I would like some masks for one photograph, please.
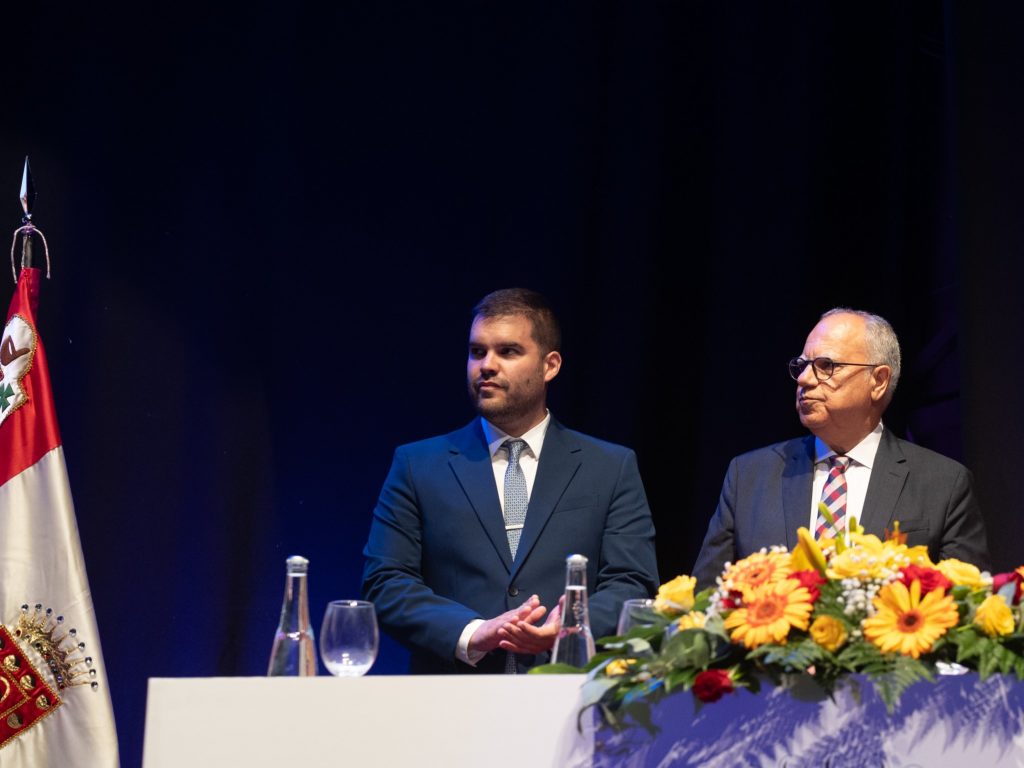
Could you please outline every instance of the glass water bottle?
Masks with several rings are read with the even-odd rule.
[[[577,667],[584,667],[596,651],[589,620],[586,578],[587,557],[575,553],[566,559],[566,582],[560,629],[552,652],[552,661]]]
[[[309,617],[307,579],[308,560],[300,556],[292,556],[286,560],[287,570],[285,590],[279,625],[275,634],[267,674],[273,676],[290,675],[315,676],[318,672],[313,629]]]

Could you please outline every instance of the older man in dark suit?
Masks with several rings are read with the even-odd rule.
[[[560,336],[555,316],[541,295],[519,288],[490,293],[475,309],[469,340],[467,374],[470,395],[480,417],[456,432],[398,448],[377,505],[365,551],[363,594],[374,602],[383,628],[412,651],[411,672],[517,672],[547,660],[560,625],[558,602],[564,590],[566,556],[577,553],[587,556],[590,617],[595,637],[614,633],[618,611],[624,599],[649,596],[657,587],[653,524],[633,451],[563,428],[546,409],[546,387],[561,369]]]
[[[713,584],[725,565],[771,545],[795,546],[797,528],[806,526],[818,536],[847,536],[851,516],[868,532],[880,536],[897,522],[909,545],[927,545],[931,559],[957,558],[988,569],[989,561],[984,523],[972,490],[972,474],[960,463],[898,438],[882,425],[882,416],[893,395],[900,375],[900,348],[891,324],[875,314],[836,308],[824,314],[807,339],[801,356],[790,361],[790,373],[796,381],[796,407],[801,422],[812,435],[773,445],[736,457],[728,468],[720,499],[693,571],[701,587]],[[818,511],[819,501],[824,501],[835,518],[833,523]]]

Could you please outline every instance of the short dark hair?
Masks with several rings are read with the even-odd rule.
[[[482,298],[473,309],[473,318],[492,318],[504,316],[522,316],[530,320],[532,327],[532,335],[544,355],[552,351],[560,351],[561,341],[561,333],[559,323],[547,299],[541,294],[533,290],[522,288],[510,288],[493,291]]]

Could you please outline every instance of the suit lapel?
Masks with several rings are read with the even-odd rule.
[[[810,517],[810,507],[814,469],[814,437],[791,440],[781,446],[784,464],[781,482],[782,503],[787,545],[791,551],[797,544],[796,532],[799,527],[807,527]]]
[[[887,428],[883,433],[873,464],[860,522],[866,532],[881,536],[892,518],[907,478],[908,472],[905,459],[894,435]]]
[[[507,571],[512,569],[511,554],[505,529],[490,456],[480,421],[476,419],[464,429],[452,434],[451,439],[449,464],[493,546]]]
[[[552,419],[546,433],[536,476],[529,503],[525,524],[513,568],[513,576],[532,550],[559,500],[581,464],[581,447],[560,424]]]

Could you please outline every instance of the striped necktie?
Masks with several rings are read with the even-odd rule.
[[[843,535],[846,527],[847,485],[845,473],[850,461],[849,457],[843,456],[833,456],[829,458],[830,469],[822,493],[821,501],[829,510],[835,518],[835,524],[833,528],[819,510],[816,522],[815,539],[820,539],[826,536],[837,538]]]

